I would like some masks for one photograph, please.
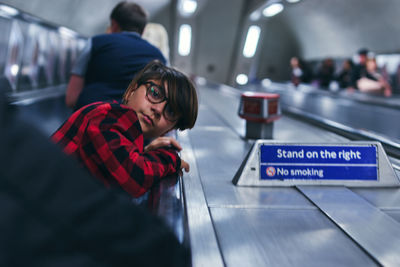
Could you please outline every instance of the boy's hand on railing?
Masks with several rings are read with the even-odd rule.
[[[183,169],[186,171],[184,172],[188,172],[190,171],[190,167],[188,163],[181,158],[181,169]]]
[[[183,174],[182,168],[183,169],[185,170],[185,172],[189,172],[190,171],[190,167],[188,163],[181,158],[181,168],[178,172],[181,177]]]
[[[157,149],[162,147],[171,146],[181,152],[182,148],[177,140],[171,137],[159,137],[155,139],[149,144],[144,148],[144,152],[146,152]],[[183,171],[188,172],[190,171],[190,167],[188,163],[186,161],[181,158],[181,167],[179,171],[178,172],[181,177],[183,175]]]

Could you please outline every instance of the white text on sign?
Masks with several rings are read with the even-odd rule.
[[[347,161],[349,161],[353,159],[361,159],[361,152],[356,150],[356,151],[351,150],[353,149],[347,150],[349,151],[343,150],[338,152],[325,150],[313,151],[308,151],[305,153],[303,149],[298,151],[299,150],[293,151],[289,151],[282,149],[277,149],[277,158],[285,158],[302,159],[305,157],[311,159],[315,159],[319,158],[324,159],[343,159]]]
[[[321,178],[325,177],[324,176],[324,172],[323,169],[305,168],[295,169],[287,170],[289,169],[281,168],[277,168],[277,174],[283,176],[289,176],[289,172],[290,170],[290,176],[295,177],[303,176],[307,177],[312,176],[317,176]]]

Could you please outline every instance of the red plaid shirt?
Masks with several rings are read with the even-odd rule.
[[[180,168],[181,161],[176,151],[171,148],[162,148],[144,153],[143,134],[135,111],[117,103],[110,103],[98,102],[84,107],[75,112],[51,137],[54,142],[62,146],[65,153],[69,155],[75,155],[94,176],[101,179],[108,187],[116,181],[121,187],[134,197],[140,196],[150,189],[150,187],[163,177],[176,173]]]

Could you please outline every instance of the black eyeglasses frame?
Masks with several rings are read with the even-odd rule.
[[[149,102],[153,104],[158,104],[163,102],[166,101],[166,105],[164,107],[163,112],[165,119],[171,122],[175,122],[178,120],[179,116],[177,118],[173,118],[173,119],[168,115],[165,114],[169,113],[165,111],[168,109],[169,109],[169,100],[166,94],[165,88],[151,81],[145,81],[147,82],[140,83],[140,85],[144,85],[146,88],[146,97]],[[156,87],[160,89],[160,93],[161,91],[163,94],[163,98],[159,101],[152,101],[150,97],[148,95],[152,87]]]

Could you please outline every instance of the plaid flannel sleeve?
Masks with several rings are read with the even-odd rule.
[[[133,196],[136,197],[140,196],[150,189],[150,187],[164,177],[175,173],[180,169],[181,161],[176,150],[169,148],[162,148],[145,153],[143,151],[143,137],[139,122],[136,115],[132,110],[121,109],[111,109],[103,116],[98,116],[91,119],[86,129],[86,133],[82,142],[82,148],[85,152],[86,158],[82,158],[83,162],[95,174],[102,175],[107,181],[111,177],[117,181],[123,189]]]

